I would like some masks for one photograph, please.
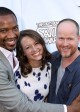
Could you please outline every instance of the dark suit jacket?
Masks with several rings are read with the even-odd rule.
[[[48,102],[52,103],[61,104],[71,104],[71,103],[80,93],[80,56],[78,56],[72,64],[67,67],[66,67],[64,76],[63,77],[60,85],[58,91],[57,96],[55,92],[56,88],[57,74],[58,69],[60,65],[61,60],[61,56],[58,52],[54,52],[53,55],[53,57],[56,57],[52,59],[51,64],[52,62],[52,74],[50,88],[50,92],[48,98]]]

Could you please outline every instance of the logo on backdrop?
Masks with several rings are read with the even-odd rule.
[[[48,44],[54,44],[56,39],[56,27],[59,21],[52,21],[48,22],[43,22],[37,23],[37,31],[40,35],[41,33],[41,35],[44,39],[47,45]]]

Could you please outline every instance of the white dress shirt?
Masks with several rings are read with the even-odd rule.
[[[18,68],[19,67],[19,63],[15,55],[16,55],[14,50],[14,52],[12,52],[4,48],[0,47],[1,52],[3,53],[8,60],[11,65],[11,66],[13,69],[14,74],[15,72]],[[16,65],[14,69],[13,65],[13,55],[15,60]]]

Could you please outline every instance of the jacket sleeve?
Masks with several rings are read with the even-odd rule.
[[[70,105],[75,98],[80,94],[80,63],[75,66],[78,66],[76,71],[73,77],[73,79],[71,85],[72,85],[70,93],[68,100],[66,104]],[[72,75],[72,74],[71,73],[71,75]]]

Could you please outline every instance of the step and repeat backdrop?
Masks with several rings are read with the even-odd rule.
[[[0,0],[0,6],[6,7],[12,10],[13,10],[17,17],[18,18],[18,22],[20,31],[26,29],[31,29],[35,30],[41,34],[45,41],[47,47],[50,52],[52,52],[56,50],[57,50],[56,47],[55,43],[56,37],[56,26],[59,21],[65,18],[71,18],[75,20],[80,24],[80,0],[6,0],[8,1],[4,0]]]

